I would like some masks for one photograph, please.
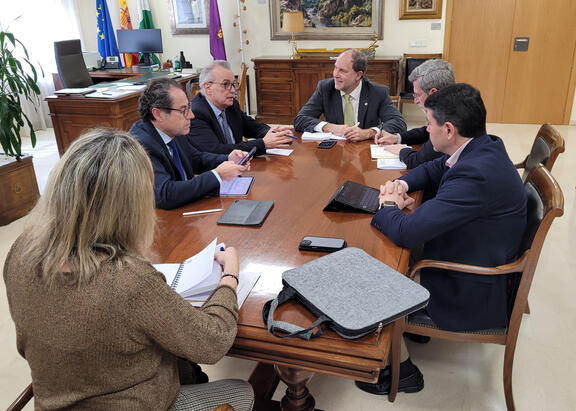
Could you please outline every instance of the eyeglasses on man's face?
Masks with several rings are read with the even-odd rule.
[[[178,108],[162,107],[158,107],[156,108],[173,111],[177,111],[181,113],[184,117],[187,117],[191,111],[191,102],[189,105],[183,108]]]
[[[224,81],[220,83],[216,83],[212,81],[208,82],[212,84],[217,84],[221,86],[226,90],[230,90],[233,86],[236,89],[240,88],[239,87],[239,83],[236,81],[232,82],[228,81]]]

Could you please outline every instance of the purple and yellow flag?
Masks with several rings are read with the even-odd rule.
[[[220,20],[217,0],[210,0],[210,6],[209,10],[210,20],[209,26],[210,48],[210,52],[214,59],[215,60],[226,60],[226,55],[224,42],[221,24]]]

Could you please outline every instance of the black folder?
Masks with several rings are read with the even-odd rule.
[[[235,225],[256,226],[261,225],[273,206],[275,202],[269,201],[235,200],[217,222],[217,224],[230,225]]]

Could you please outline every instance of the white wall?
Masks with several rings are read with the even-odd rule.
[[[398,20],[399,8],[398,0],[384,0],[384,37],[378,43],[377,56],[400,56],[404,53],[439,53],[443,51],[444,26],[444,17],[439,20]],[[288,57],[291,53],[290,45],[284,40],[270,40],[269,2],[278,0],[246,0],[243,4],[248,10],[241,11],[242,25],[247,32],[244,39],[250,41],[245,47],[245,58],[250,67],[248,74],[254,80],[251,59],[265,55],[284,56]],[[164,53],[160,56],[162,61],[173,59],[181,50],[194,67],[203,67],[212,61],[209,49],[209,35],[172,35],[171,32],[167,0],[149,0],[155,27],[162,29]],[[238,28],[234,27],[234,17],[237,13],[237,0],[219,0],[220,15],[228,60],[235,67],[240,67],[241,57],[238,51],[240,45]],[[95,15],[95,2],[91,0],[76,0],[80,16],[86,50],[97,50]],[[371,42],[368,40],[345,41],[323,40],[321,41],[299,40],[298,44],[299,48],[324,48],[365,47]],[[114,28],[119,28],[119,8],[116,0],[107,0]],[[137,28],[139,21],[137,0],[127,0],[134,28]],[[404,113],[408,116],[420,116],[419,111],[412,105],[405,105]],[[255,92],[255,81],[251,81],[251,110],[256,111]],[[427,47],[409,47],[409,40],[427,40]],[[572,112],[571,123],[576,123],[576,97]],[[441,22],[441,30],[431,30],[431,23]],[[443,1],[443,15],[445,16],[446,1]]]

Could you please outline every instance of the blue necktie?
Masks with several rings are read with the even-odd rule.
[[[170,148],[174,163],[180,174],[183,181],[186,180],[186,176],[182,165],[177,147],[177,146],[174,140],[173,139],[167,144]]]
[[[227,143],[235,144],[235,141],[230,128],[227,122],[226,116],[224,111],[222,111],[219,117],[220,117],[220,123],[225,139],[229,142]]]

